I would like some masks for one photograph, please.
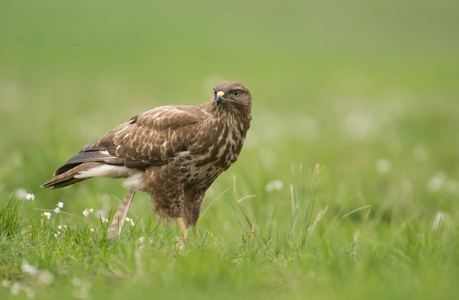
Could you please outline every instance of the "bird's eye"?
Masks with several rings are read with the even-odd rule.
[[[240,94],[240,92],[238,91],[234,91],[233,95],[236,97],[238,97]]]

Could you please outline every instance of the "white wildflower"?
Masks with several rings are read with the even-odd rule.
[[[274,180],[274,181],[267,182],[269,183],[265,186],[265,188],[267,192],[278,191],[283,189],[283,184],[282,182],[278,180]]]
[[[63,230],[67,229],[67,225],[59,225],[58,228],[59,230]]]
[[[74,286],[79,286],[83,283],[82,282],[79,278],[74,277],[76,278],[73,278],[72,283]]]
[[[25,199],[29,200],[33,200],[35,199],[35,195],[32,193],[26,193],[25,195]]]
[[[60,213],[60,208],[58,207],[57,206],[54,210],[54,211],[56,214]]]
[[[47,285],[49,285],[53,282],[54,278],[54,277],[50,272],[45,270],[46,271],[40,271],[38,277],[39,280],[43,283]]]
[[[11,286],[10,291],[12,295],[18,295],[21,289],[21,287],[20,283],[16,282]]]
[[[439,171],[434,174],[434,175],[427,183],[427,189],[431,192],[436,192],[440,190],[445,185],[447,178],[446,174],[442,171]]]
[[[88,217],[90,213],[93,213],[93,209],[91,208],[88,209],[87,207],[83,212],[83,215],[86,217]]]
[[[3,287],[8,287],[12,284],[11,283],[9,280],[5,279],[3,281],[2,279],[2,283],[1,281]]]
[[[77,279],[75,278],[72,282],[74,285],[73,296],[77,299],[88,299],[91,297],[90,296],[89,292],[91,287],[91,283],[89,282],[84,282],[79,279]]]
[[[140,243],[143,243],[145,241],[145,237],[140,237],[139,240]]]
[[[25,273],[27,273],[31,275],[36,275],[38,271],[36,270],[38,269],[28,263],[25,259],[22,263],[21,268],[21,270]]]
[[[103,223],[107,223],[108,221],[108,219],[104,217],[101,217],[101,222]]]
[[[57,238],[61,233],[59,230],[58,232],[53,235]]]
[[[127,217],[125,219],[127,223],[128,221],[131,225],[132,226],[136,225],[135,224],[133,220],[131,218]]]
[[[64,207],[64,203],[62,202],[58,202],[57,205],[58,208],[63,208]]]
[[[375,168],[378,173],[382,174],[386,174],[391,171],[392,167],[390,161],[384,158],[380,158],[375,161]]]
[[[25,286],[23,289],[25,292],[28,298],[31,299],[35,297],[35,293],[33,289],[28,286]]]
[[[93,232],[95,231],[94,228],[90,228],[90,231]]]
[[[349,134],[354,138],[358,139],[362,139],[368,136],[371,132],[373,128],[372,119],[370,115],[364,113],[358,112],[353,112],[347,116],[344,122]]]
[[[51,213],[49,212],[45,212],[41,215],[44,217],[48,219],[49,220],[51,216]]]
[[[14,192],[15,197],[19,198],[20,199],[26,199],[26,195],[28,194],[26,190],[22,188],[18,189]]]

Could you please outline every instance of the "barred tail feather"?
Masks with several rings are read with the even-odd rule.
[[[86,179],[87,178],[76,178],[76,176],[82,172],[86,171],[99,166],[103,164],[96,162],[88,162],[76,165],[72,168],[62,173],[57,175],[53,178],[47,182],[40,186],[46,188],[51,188],[55,189],[60,188],[77,183]]]

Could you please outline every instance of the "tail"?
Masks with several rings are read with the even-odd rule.
[[[76,164],[70,168],[68,168],[68,164],[66,170],[59,174],[60,167],[55,173],[55,177],[40,186],[43,188],[50,188],[54,189],[61,188],[66,186],[71,185],[84,180],[89,177],[83,178],[76,178],[82,172],[87,171],[96,167],[102,165],[102,163],[96,162],[84,162],[86,163]]]

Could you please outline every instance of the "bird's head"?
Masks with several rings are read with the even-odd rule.
[[[213,94],[212,99],[217,107],[221,107],[224,109],[248,110],[250,112],[252,102],[252,98],[250,92],[247,87],[242,84],[238,82],[232,81],[225,81],[216,85],[213,90]]]

